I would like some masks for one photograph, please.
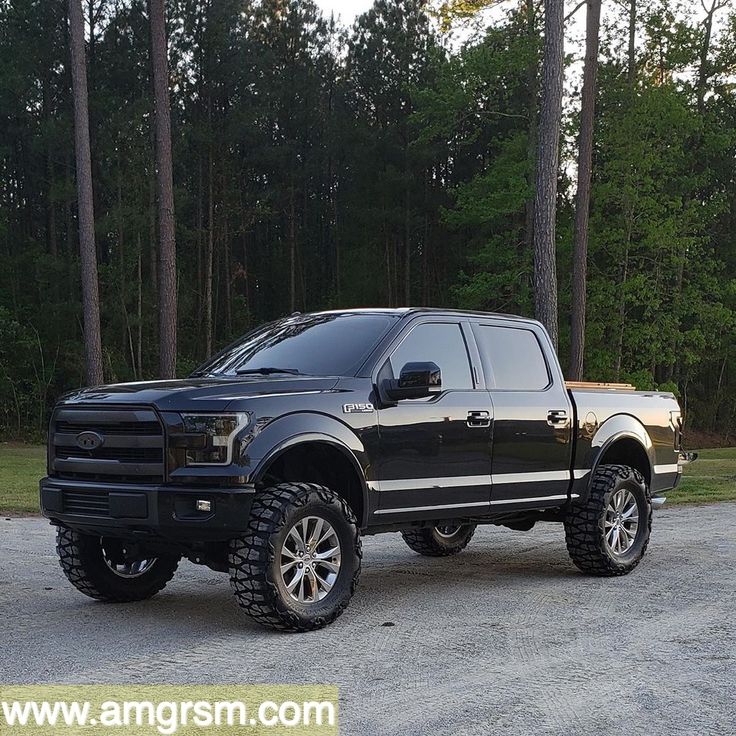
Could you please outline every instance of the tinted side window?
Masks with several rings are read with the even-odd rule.
[[[393,353],[390,359],[393,376],[398,377],[402,368],[406,363],[420,361],[431,361],[437,364],[442,372],[442,384],[444,389],[472,389],[473,385],[467,350],[460,326],[456,324],[427,323],[419,325],[412,330]]]
[[[549,385],[550,377],[540,344],[532,331],[523,329],[476,325],[474,330],[483,362],[485,371],[491,374],[494,380],[495,388],[503,390],[523,390],[532,391],[545,389]]]

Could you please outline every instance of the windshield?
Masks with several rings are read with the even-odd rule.
[[[212,375],[262,374],[295,373],[313,375],[345,376],[354,374],[370,352],[396,321],[397,317],[384,314],[333,314],[297,315],[265,326],[250,333],[217,355],[195,372],[193,376]]]

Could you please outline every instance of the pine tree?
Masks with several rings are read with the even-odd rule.
[[[171,130],[167,41],[163,0],[149,0],[151,35],[151,47],[156,137],[156,156],[158,189],[159,262],[159,305],[160,375],[164,378],[176,377],[177,347],[177,278]]]
[[[534,300],[536,317],[546,328],[555,347],[558,343],[558,307],[556,253],[556,218],[559,151],[564,72],[564,0],[545,0],[545,31],[542,86],[538,138],[536,193],[534,212]]]
[[[569,379],[579,381],[583,378],[584,362],[586,314],[587,272],[589,215],[592,169],[596,90],[601,4],[601,0],[587,0],[586,45],[580,123],[577,192],[576,196],[575,233],[572,270],[571,353]]]
[[[92,180],[89,125],[87,78],[85,55],[84,24],[80,0],[69,0],[69,21],[71,60],[71,72],[74,94],[74,120],[80,251],[81,256],[82,296],[86,374],[87,385],[98,385],[104,382],[103,372],[101,338],[99,292]]]

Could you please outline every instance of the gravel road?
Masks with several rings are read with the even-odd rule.
[[[689,734],[732,734],[736,719],[736,504],[664,509],[655,514],[652,542],[645,560],[633,574],[619,579],[584,578],[567,559],[561,525],[539,525],[528,533],[481,527],[465,553],[451,560],[417,557],[396,534],[366,538],[362,582],[348,612],[329,629],[305,635],[272,634],[242,618],[232,599],[226,577],[186,563],[166,590],[152,601],[131,605],[104,605],[86,599],[67,584],[56,562],[52,529],[40,519],[0,520],[0,618],[3,628],[0,682],[122,683],[313,682],[337,683],[341,690],[341,734],[433,734],[470,736],[496,734]]]

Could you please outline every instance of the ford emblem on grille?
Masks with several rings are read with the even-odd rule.
[[[94,431],[84,431],[76,436],[75,440],[78,447],[85,450],[95,450],[102,446],[104,442],[104,437]]]

